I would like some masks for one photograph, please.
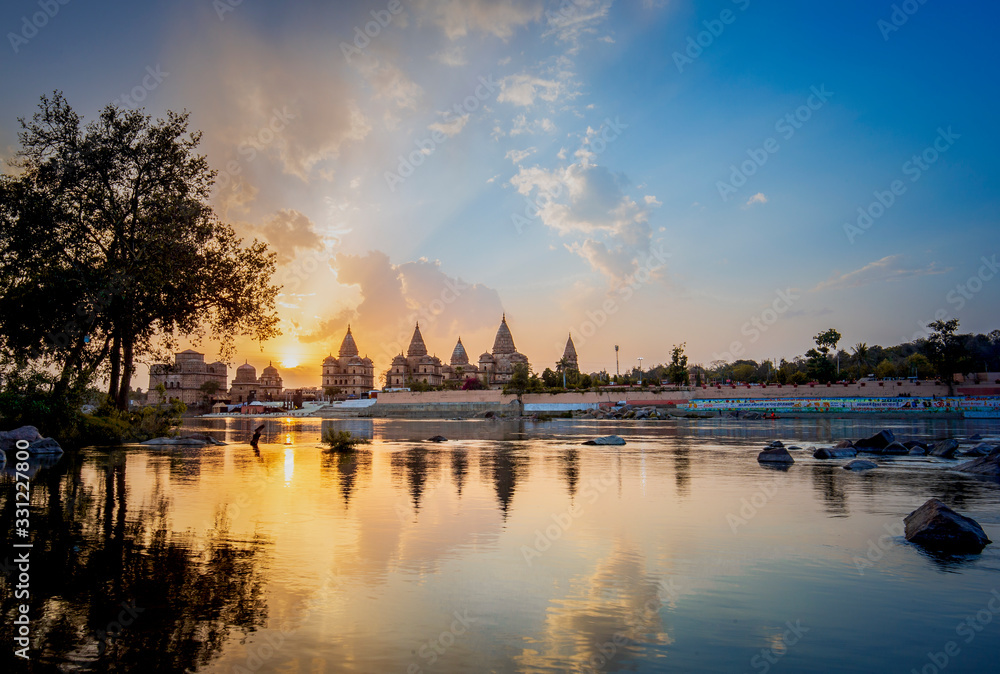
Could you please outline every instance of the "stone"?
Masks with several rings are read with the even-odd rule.
[[[784,447],[784,445],[780,440],[776,440],[771,442],[768,446],[768,448],[780,448]]]
[[[857,450],[852,447],[848,448],[842,448],[835,447],[831,448],[822,448],[818,449],[813,453],[813,457],[817,459],[852,458],[857,456]]]
[[[585,445],[625,445],[626,441],[618,435],[610,435],[589,440],[583,443]]]
[[[856,459],[843,466],[844,470],[859,471],[874,469],[879,465],[872,461],[864,459]]]
[[[917,448],[922,449],[926,451],[929,447],[927,444],[918,441],[910,440],[902,443],[904,446],[911,450]]]
[[[139,444],[149,446],[197,446],[199,447],[207,445],[204,441],[190,438],[177,437],[175,438],[161,437],[145,441]]]
[[[968,440],[973,442],[977,442],[982,440],[982,436],[980,434],[976,433],[968,437]]]
[[[776,448],[767,449],[759,453],[757,460],[762,463],[769,463],[790,464],[794,463],[794,459],[785,448],[781,447]]]
[[[891,431],[883,430],[869,438],[859,440],[853,444],[858,450],[863,451],[881,450],[895,441],[895,436]]]
[[[915,446],[909,450],[909,456],[924,456],[927,454],[927,450],[924,448],[919,446]]]
[[[31,443],[43,439],[37,428],[33,426],[23,426],[9,431],[0,431],[0,450],[9,451],[16,448],[16,442],[22,440]]]
[[[982,528],[975,520],[957,513],[935,498],[931,498],[927,502],[904,518],[906,540],[932,551],[961,554],[978,553],[987,545],[991,543]]]
[[[911,450],[899,442],[893,442],[888,445],[879,452],[880,454],[887,455],[908,455]]]
[[[434,442],[438,443],[447,441],[447,438],[443,436],[439,435],[431,437],[427,440],[430,442]]]
[[[986,443],[982,443],[977,446],[964,451],[962,455],[969,457],[984,457],[989,455],[994,448]]]
[[[848,440],[842,440],[834,445],[834,448],[841,449],[854,448],[854,444]]]
[[[52,438],[43,438],[33,442],[29,445],[28,450],[32,455],[49,454],[62,454],[63,450],[57,441]]]
[[[993,450],[990,454],[959,465],[954,469],[958,471],[971,474],[995,477],[1000,477],[1000,447]]]
[[[802,447],[794,445],[787,447],[788,450],[800,450],[803,448]]]
[[[937,457],[950,459],[954,458],[960,444],[955,439],[948,439],[939,442],[934,445],[929,452],[929,455]]]

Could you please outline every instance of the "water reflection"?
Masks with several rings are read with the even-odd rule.
[[[234,634],[246,634],[266,624],[268,613],[263,591],[267,540],[261,537],[238,542],[229,536],[223,519],[201,537],[175,531],[170,517],[175,505],[167,487],[173,475],[172,457],[150,463],[130,461],[126,451],[114,450],[95,455],[88,464],[80,455],[68,455],[55,467],[39,473],[32,485],[32,539],[36,544],[31,557],[32,649],[41,667],[67,666],[86,671],[182,671],[207,666]],[[4,615],[14,615],[16,600],[10,584],[4,582],[0,599]],[[12,521],[14,501],[6,483],[0,505],[0,521]],[[141,501],[130,494],[130,482],[151,477],[150,490]],[[7,672],[21,666],[7,647],[0,658]],[[129,478],[132,469],[141,470],[140,478]],[[10,644],[10,628],[5,623],[6,639]]]
[[[504,519],[506,520],[519,480],[527,479],[529,461],[515,445],[505,442],[499,442],[493,449],[482,454],[480,458],[481,478],[492,482],[498,503]]]
[[[351,496],[355,489],[358,478],[364,476],[370,477],[372,461],[372,452],[364,449],[357,449],[347,452],[324,452],[321,459],[321,470],[324,475],[334,474],[337,478],[337,482],[345,507],[350,505]]]
[[[468,453],[466,449],[461,447],[455,447],[451,453],[451,473],[453,482],[455,486],[457,495],[461,497],[464,484],[468,470]]]
[[[405,480],[415,513],[419,512],[421,499],[428,476],[428,470],[435,474],[440,468],[440,459],[438,451],[419,446],[393,453],[391,460],[393,476],[396,481]]]

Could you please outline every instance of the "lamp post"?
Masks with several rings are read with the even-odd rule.
[[[616,381],[619,376],[620,376],[619,367],[619,358],[618,360],[619,347],[620,346],[616,345],[614,347],[616,355]]]
[[[638,357],[637,359],[639,363],[639,385],[641,388],[642,384],[642,374],[641,363],[643,359],[643,357]]]

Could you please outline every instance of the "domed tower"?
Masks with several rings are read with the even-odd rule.
[[[255,368],[247,362],[237,368],[235,377],[232,382],[229,394],[232,402],[237,403],[252,402],[251,398],[256,396],[258,389],[258,381]]]
[[[277,370],[270,361],[269,364],[262,372],[258,381],[258,395],[261,399],[274,400],[281,396],[283,388],[283,382]]]
[[[567,370],[574,370],[579,371],[578,359],[578,355],[570,332],[563,356],[563,360]]]
[[[493,356],[504,355],[515,353],[516,351],[512,335],[506,321],[504,313],[501,324],[496,335],[492,351]]]
[[[460,366],[468,368],[469,362],[469,358],[460,337],[455,347],[451,357],[450,363],[452,367]]]
[[[406,354],[407,358],[417,358],[425,356],[429,353],[428,352],[419,329],[419,323],[417,323]]]
[[[352,334],[350,325],[349,324],[346,335],[339,349],[339,358],[352,357],[359,356],[359,351]]]

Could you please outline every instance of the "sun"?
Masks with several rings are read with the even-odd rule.
[[[283,368],[289,369],[297,367],[300,363],[297,357],[290,357],[282,360],[281,364]]]

